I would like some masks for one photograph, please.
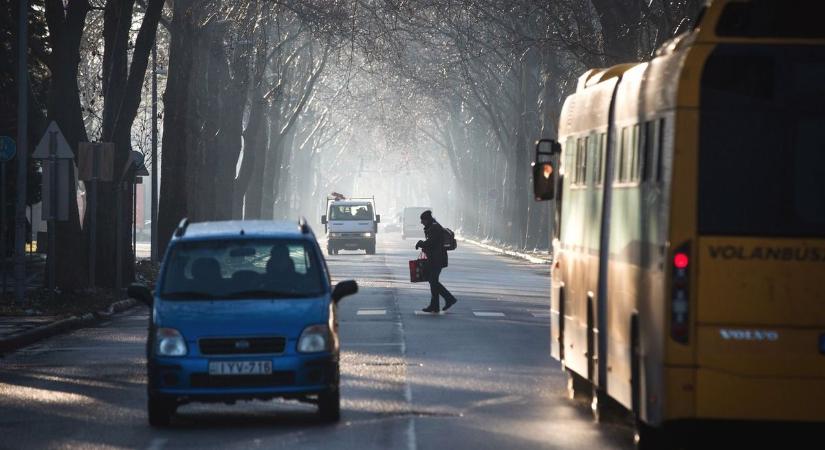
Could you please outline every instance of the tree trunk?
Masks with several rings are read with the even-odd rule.
[[[194,0],[176,0],[173,4],[173,17],[170,27],[170,47],[168,77],[164,100],[165,109],[163,133],[160,196],[159,203],[158,242],[160,255],[164,252],[172,235],[180,220],[188,215],[186,187],[188,135],[187,128],[187,120],[189,113],[189,86],[193,64],[193,54],[191,50],[195,40],[195,19],[193,15]]]
[[[49,31],[49,39],[52,50],[51,78],[49,92],[48,116],[58,124],[77,158],[78,144],[88,140],[83,120],[77,81],[78,67],[80,60],[80,45],[87,14],[91,6],[85,1],[75,1],[68,5],[64,12],[64,4],[59,0],[48,0],[46,4],[46,14]],[[63,289],[73,289],[88,286],[88,245],[81,228],[77,201],[77,187],[73,172],[69,174],[69,222],[57,222],[56,233],[56,284]],[[70,170],[75,170],[72,163]]]

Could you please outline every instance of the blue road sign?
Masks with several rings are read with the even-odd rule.
[[[15,157],[16,151],[16,142],[11,137],[5,136],[0,136],[0,161],[4,162],[10,160]]]

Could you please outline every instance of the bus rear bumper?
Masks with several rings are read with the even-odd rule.
[[[825,422],[825,378],[792,378],[743,376],[711,369],[697,369],[696,374],[696,417],[702,419],[719,419],[800,422]]]

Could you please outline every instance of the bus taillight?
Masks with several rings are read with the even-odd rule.
[[[690,314],[689,291],[689,279],[690,243],[688,242],[678,247],[674,253],[672,268],[671,318],[671,337],[676,341],[683,344],[687,344],[689,339],[689,322]]]

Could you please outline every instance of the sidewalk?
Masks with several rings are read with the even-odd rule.
[[[22,306],[14,302],[13,282],[0,299],[0,356],[54,335],[93,325],[105,320],[114,314],[125,311],[139,304],[135,299],[124,298],[116,301],[111,289],[86,289],[73,292],[59,292],[53,300],[42,284],[42,260],[40,266],[36,263],[27,268],[31,273],[33,283],[27,283],[26,301]],[[151,285],[157,275],[157,266],[147,261],[139,261],[136,274],[138,281]]]
[[[535,264],[552,264],[552,255],[546,252],[535,251],[529,252],[516,251],[510,248],[503,247],[492,241],[487,240],[481,241],[462,236],[455,236],[458,241],[469,243],[494,252],[521,259],[523,259]]]

